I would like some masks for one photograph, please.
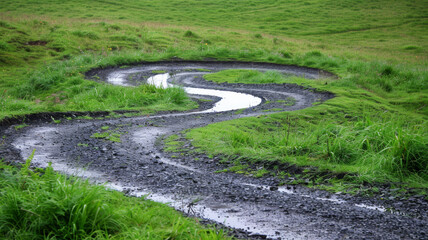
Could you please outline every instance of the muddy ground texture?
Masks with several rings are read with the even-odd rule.
[[[142,84],[157,70],[164,70],[174,74],[195,71],[195,75],[184,75],[171,80],[176,84],[193,87],[236,91],[250,94],[262,98],[262,103],[258,106],[243,110],[214,113],[197,113],[211,107],[219,98],[193,95],[201,104],[200,108],[186,113],[166,112],[148,116],[109,118],[87,120],[83,119],[63,120],[59,124],[53,123],[48,114],[27,118],[29,126],[16,131],[13,125],[22,120],[7,119],[0,129],[5,137],[0,148],[0,156],[8,161],[21,162],[36,148],[33,167],[46,167],[49,161],[57,171],[89,178],[96,182],[105,183],[110,187],[134,196],[146,195],[150,199],[168,203],[188,215],[199,217],[226,227],[234,228],[230,233],[240,238],[267,239],[428,239],[428,205],[423,196],[413,196],[407,199],[394,197],[394,189],[381,188],[381,193],[374,197],[353,196],[345,194],[336,194],[308,188],[303,185],[280,185],[282,181],[273,177],[256,178],[229,172],[217,172],[230,166],[219,156],[209,156],[196,152],[190,141],[183,138],[182,131],[216,122],[251,116],[263,117],[274,110],[290,111],[311,107],[314,102],[322,102],[334,97],[332,93],[318,91],[291,84],[216,84],[205,81],[200,73],[201,69],[208,69],[213,72],[233,68],[247,68],[263,70],[276,70],[295,75],[303,75],[309,78],[335,77],[328,73],[308,68],[258,63],[222,62],[160,62],[156,63],[145,63],[127,68],[96,69],[87,73],[87,78],[105,82],[110,74],[120,71],[133,70],[126,74],[126,83],[130,85]],[[184,144],[180,152],[164,152],[163,139],[176,133]],[[109,132],[120,134],[121,143],[92,137],[94,133]],[[293,166],[282,166],[284,170],[289,169],[292,175],[299,170]],[[63,115],[76,117],[82,113],[69,113]],[[290,99],[295,99],[287,104],[280,100]],[[101,111],[92,116],[106,116]]]

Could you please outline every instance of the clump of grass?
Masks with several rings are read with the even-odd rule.
[[[374,122],[366,118],[365,120],[356,122],[353,126],[326,128],[326,135],[318,136],[320,141],[326,141],[327,145],[327,155],[329,160],[341,164],[347,164],[363,166],[369,166],[375,171],[381,171],[397,178],[401,181],[412,175],[417,175],[424,179],[424,181],[428,181],[428,158],[424,152],[428,151],[428,146],[425,144],[428,140],[424,133],[426,126],[410,127],[398,120],[385,120],[382,122]]]
[[[227,70],[220,71],[216,73],[212,73],[204,75],[204,79],[215,82],[246,83],[261,84],[266,83],[282,83],[287,81],[286,77],[282,74],[276,71],[270,71],[262,72],[254,70],[231,69]]]
[[[184,37],[193,38],[197,37],[197,35],[193,32],[189,30],[188,30],[184,33]]]
[[[1,186],[5,191],[0,194],[0,198],[3,203],[0,207],[0,235],[9,238],[41,239],[45,237],[59,237],[65,239],[79,239],[97,236],[100,230],[108,234],[116,233],[123,227],[119,215],[115,213],[106,200],[110,194],[101,186],[90,186],[87,181],[58,175],[50,167],[41,173],[30,171],[28,162],[18,173],[16,169],[1,169]]]
[[[394,75],[396,74],[394,70],[391,66],[384,66],[382,69],[380,74],[383,76],[389,76]]]
[[[166,95],[165,94],[165,99],[168,103],[169,102],[176,104],[184,104],[189,99],[187,95],[183,89],[179,87],[170,87],[165,89]]]
[[[121,142],[121,135],[124,134],[116,130],[109,130],[109,126],[104,126],[100,129],[105,131],[101,132],[92,133],[91,138],[103,139],[108,140],[114,142]]]
[[[27,124],[23,123],[24,124],[15,125],[14,127],[16,131],[17,131],[28,126]]]
[[[285,51],[280,51],[281,56],[284,58],[288,58],[289,59],[293,57],[293,54],[291,52]]]
[[[153,70],[152,73],[155,74],[162,74],[167,72],[164,70]]]
[[[428,157],[425,153],[428,149],[427,143],[428,139],[425,133],[426,129],[426,124],[411,127],[398,120],[379,122],[374,122],[369,119],[364,120],[356,123],[355,134],[358,136],[357,141],[361,142],[360,149],[364,150],[366,157],[360,158],[361,164],[368,163],[369,158],[375,164],[379,164],[379,167],[402,179],[416,173],[426,180],[428,180]]]
[[[0,50],[2,50],[6,51],[10,49],[10,45],[7,43],[3,41],[0,41]]]
[[[406,50],[421,50],[421,47],[413,45],[408,45],[406,46],[405,46],[401,49]]]
[[[100,38],[96,33],[88,31],[84,31],[76,30],[78,31],[73,31],[72,34],[79,37],[84,38],[88,38],[94,40],[98,40]]]
[[[169,152],[179,152],[181,149],[183,145],[183,142],[179,141],[179,136],[175,134],[168,137],[164,140],[165,148],[164,146],[164,151]]]
[[[294,98],[288,97],[284,100],[279,100],[275,101],[278,103],[281,103],[285,106],[293,106],[296,102],[296,100]]]
[[[260,34],[256,34],[253,36],[257,39],[261,39],[264,37]]]
[[[113,24],[109,24],[105,26],[107,30],[108,29],[112,29],[117,31],[121,30],[121,27],[119,25]]]

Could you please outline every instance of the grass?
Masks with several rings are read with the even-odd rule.
[[[98,133],[98,132],[91,135],[91,138],[104,139],[114,142],[121,142],[121,133],[116,132],[112,131],[106,131],[104,132]]]
[[[26,22],[29,28],[33,28],[34,34],[8,35],[0,46],[5,49],[18,49],[17,40],[36,38],[49,42],[44,46],[53,49],[51,54],[63,55],[82,50],[90,49],[94,50],[109,49],[116,50],[122,48],[150,49],[167,48],[171,45],[196,44],[202,42],[221,46],[234,45],[249,49],[270,47],[292,52],[304,45],[302,50],[318,49],[336,54],[345,50],[347,55],[360,57],[366,59],[381,57],[393,58],[399,62],[408,61],[413,62],[426,60],[428,46],[426,39],[426,1],[393,1],[383,0],[368,2],[357,0],[347,0],[342,2],[313,0],[304,1],[294,0],[269,1],[259,2],[254,0],[245,2],[215,1],[209,0],[195,1],[161,0],[154,3],[147,0],[140,1],[128,0],[113,4],[75,0],[71,2],[64,2],[56,0],[36,4],[24,0],[12,1],[2,1],[2,28],[12,33],[17,26],[16,22]],[[57,36],[66,34],[68,38],[57,41]],[[35,35],[43,28],[42,35]]]
[[[17,131],[28,126],[28,125],[24,123],[24,124],[15,125],[14,127],[16,131]]]
[[[338,173],[347,172],[359,176],[351,181],[360,183],[369,182],[405,183],[413,187],[428,188],[428,159],[424,153],[428,151],[428,125],[426,119],[426,111],[422,111],[426,102],[426,73],[420,72],[419,78],[415,75],[410,85],[406,80],[406,74],[388,66],[378,66],[377,73],[382,77],[376,81],[364,81],[361,76],[358,80],[367,85],[363,87],[359,86],[354,77],[331,80],[323,79],[311,81],[296,77],[281,76],[277,78],[270,78],[273,83],[296,83],[332,92],[337,96],[318,106],[303,110],[213,124],[203,128],[194,129],[187,133],[188,138],[193,139],[191,143],[206,152],[224,155],[231,157],[240,156],[250,165],[260,165],[279,166],[285,163],[290,163],[302,166],[315,166],[320,169]],[[203,76],[207,79],[220,82],[254,83],[254,76],[263,77],[266,73],[243,70],[227,70]],[[421,104],[412,108],[407,105],[399,106],[396,102],[397,97],[405,93],[418,95],[422,99]],[[419,91],[413,88],[419,85],[423,90]],[[424,82],[414,82],[418,79]],[[367,80],[371,77],[366,75]]]
[[[157,74],[162,74],[167,72],[163,70],[162,70],[153,70],[152,73]]]
[[[30,160],[20,169],[0,163],[0,186],[2,190],[0,194],[0,235],[7,239],[143,239],[228,239],[224,231],[201,227],[195,219],[185,218],[170,207],[141,198],[124,197],[122,193],[109,190],[101,185],[92,185],[86,180],[73,177],[68,177],[54,172],[52,168],[30,170]]]
[[[109,58],[102,58],[90,55],[76,57],[70,60],[56,63],[32,72],[31,74],[25,76],[28,80],[22,82],[13,88],[6,86],[2,96],[0,98],[2,103],[0,107],[1,111],[0,117],[30,113],[34,112],[55,111],[110,111],[118,109],[147,111],[172,109],[179,110],[194,108],[196,104],[190,101],[182,89],[178,88],[164,89],[159,89],[149,85],[142,85],[137,88],[112,86],[108,84],[85,80],[82,72],[92,67],[103,66],[103,62]],[[116,60],[110,58],[111,64]],[[6,80],[5,84],[12,84]]]
[[[221,83],[225,82],[234,83],[247,83],[256,84],[271,83],[284,81],[284,77],[281,73],[274,71],[267,71],[263,73],[255,70],[229,69],[231,70],[225,70],[220,72],[203,75],[206,80]]]
[[[175,134],[168,137],[164,140],[165,144],[164,151],[169,152],[177,152],[181,150],[182,149],[182,145],[180,141],[176,141],[179,139],[179,136]]]

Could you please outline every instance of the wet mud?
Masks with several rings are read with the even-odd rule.
[[[205,126],[210,123],[252,116],[263,116],[275,111],[290,111],[311,107],[314,102],[321,102],[333,98],[333,94],[290,84],[214,84],[203,79],[203,68],[213,72],[229,68],[268,70],[274,70],[310,78],[333,77],[331,74],[312,69],[261,63],[217,62],[161,62],[157,63],[145,63],[127,68],[94,69],[86,74],[89,79],[130,86],[145,84],[149,78],[155,76],[154,71],[165,71],[170,74],[169,83],[187,87],[239,92],[261,98],[260,104],[249,108],[229,111],[206,111],[214,107],[219,98],[200,95],[190,95],[196,99],[208,99],[200,109],[178,113],[162,113],[157,115],[94,120],[65,120],[58,124],[50,122],[29,122],[30,126],[17,131],[6,123],[2,130],[7,137],[0,151],[2,155],[21,162],[36,148],[33,167],[46,167],[49,161],[57,171],[84,177],[133,196],[144,196],[155,201],[167,203],[186,214],[202,218],[237,230],[233,232],[240,238],[269,239],[428,239],[427,203],[421,196],[408,199],[384,199],[352,196],[344,194],[335,194],[293,185],[279,186],[279,180],[272,177],[257,178],[226,172],[217,173],[224,168],[218,157],[210,157],[203,154],[177,154],[164,152],[162,140],[172,134],[179,134],[183,130]],[[106,126],[111,130],[121,134],[121,143],[90,137],[97,132],[103,132]],[[293,98],[293,104],[284,105],[281,100]],[[193,149],[189,141],[186,148]],[[117,80],[112,82],[112,75]]]

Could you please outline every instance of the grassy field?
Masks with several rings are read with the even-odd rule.
[[[206,59],[257,61],[299,65],[320,68],[337,74],[339,79],[306,80],[301,78],[281,76],[277,74],[240,71],[227,71],[205,76],[208,80],[238,82],[283,82],[300,84],[335,93],[336,98],[304,110],[214,124],[187,132],[186,135],[198,149],[212,155],[218,154],[234,162],[240,172],[251,174],[251,166],[278,165],[285,163],[300,165],[310,173],[313,169],[304,166],[315,166],[318,170],[336,173],[350,173],[347,178],[328,180],[317,178],[311,185],[339,191],[354,191],[364,184],[386,184],[404,189],[416,188],[425,195],[428,184],[428,107],[428,73],[427,69],[428,45],[428,1],[383,0],[369,1],[353,0],[333,1],[329,0],[233,1],[124,0],[120,1],[57,1],[4,0],[0,4],[0,119],[37,112],[64,111],[135,110],[146,113],[158,110],[184,110],[196,107],[179,88],[167,90],[143,86],[136,88],[118,87],[85,80],[84,73],[92,68],[177,58],[198,60]],[[21,178],[17,170],[4,170],[1,181],[4,187],[8,178]],[[274,174],[285,179],[287,174],[274,168],[255,175]],[[26,234],[29,229],[15,230],[12,234]],[[95,229],[85,233],[87,237],[99,232]],[[1,197],[13,200],[11,196],[2,193]],[[148,209],[152,209],[151,203],[142,202]],[[125,198],[115,193],[109,193],[120,199]],[[21,225],[34,219],[23,219]],[[231,129],[228,133],[218,129]],[[4,233],[11,230],[0,229]]]
[[[112,1],[45,1],[41,2],[23,1],[3,1],[2,11],[5,19],[30,21],[34,18],[61,26],[87,24],[86,32],[81,33],[71,30],[72,35],[93,38],[102,37],[95,23],[106,22],[106,31],[110,32],[109,42],[124,41],[130,47],[144,47],[143,42],[157,46],[183,45],[181,33],[184,29],[196,32],[189,36],[199,40],[209,40],[211,43],[236,47],[253,47],[257,48],[294,47],[296,43],[303,43],[306,49],[318,48],[330,52],[340,52],[346,48],[347,54],[367,59],[382,57],[392,58],[400,62],[407,61],[413,62],[416,55],[426,60],[427,38],[426,34],[427,0],[410,1],[394,0],[363,1],[349,0],[337,2],[332,0],[326,1],[313,0],[301,1],[297,0],[265,1],[256,0],[246,1],[219,1],[205,0],[197,1],[161,0],[156,2],[145,0],[140,1],[126,0],[118,2]],[[124,29],[117,29],[117,26],[130,25],[140,28],[140,32],[123,35]],[[266,44],[263,38],[277,39],[275,44]],[[85,49],[97,46],[80,46]],[[244,40],[236,42],[240,37]],[[253,38],[251,42],[247,38]]]

